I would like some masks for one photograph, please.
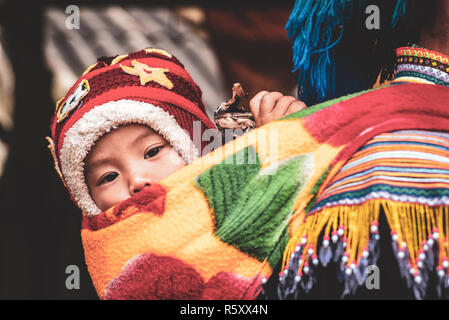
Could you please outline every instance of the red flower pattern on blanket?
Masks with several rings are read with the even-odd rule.
[[[245,291],[250,286],[248,284],[255,279],[249,279],[226,272],[220,272],[206,282],[202,277],[193,267],[178,259],[167,256],[160,256],[153,254],[142,254],[132,259],[127,263],[119,276],[111,280],[106,290],[106,299],[115,300],[168,300],[191,299],[200,299],[204,300],[211,299],[232,299],[237,297],[250,298]]]

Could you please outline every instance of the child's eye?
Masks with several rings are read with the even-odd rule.
[[[101,178],[98,183],[98,185],[111,182],[117,178],[118,174],[119,173],[113,172],[111,173],[109,173]]]
[[[144,159],[152,158],[153,157],[157,155],[160,151],[162,147],[163,146],[158,146],[160,147],[153,148],[151,149],[145,154]]]

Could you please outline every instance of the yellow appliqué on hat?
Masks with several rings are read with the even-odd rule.
[[[83,72],[82,76],[86,75],[86,74],[92,70],[96,65],[97,67],[98,62],[95,63],[91,65]]]
[[[60,98],[56,103],[55,112],[57,111],[60,106],[60,105],[64,99],[64,97]]]
[[[120,66],[123,71],[131,75],[135,75],[139,76],[141,85],[144,85],[149,82],[153,81],[169,89],[173,89],[173,84],[167,77],[165,73],[170,71],[168,69],[162,68],[152,68],[147,65],[136,60],[132,60],[132,67],[121,65]]]
[[[128,54],[123,54],[125,55],[120,55],[115,58],[111,61],[110,65],[113,65],[128,57]]]
[[[90,89],[90,87],[87,79],[83,79],[74,91],[66,100],[62,105],[60,105],[57,111],[57,121],[58,123],[67,117],[79,104],[82,99],[86,96]]]
[[[167,58],[172,58],[172,55],[169,53],[161,49],[152,48],[149,48],[145,49],[145,52],[148,53],[156,53],[169,57]]]

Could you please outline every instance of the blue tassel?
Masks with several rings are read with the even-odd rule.
[[[292,45],[293,53],[293,73],[299,70],[298,85],[298,98],[309,105],[327,100],[336,96],[336,88],[335,65],[333,47],[339,43],[343,35],[344,21],[352,18],[355,4],[361,8],[366,1],[362,0],[296,0],[288,21],[285,27]],[[393,28],[397,23],[400,17],[405,14],[407,0],[397,0],[393,18]],[[356,92],[363,89],[351,85]],[[331,40],[337,35],[336,41]]]
[[[300,70],[298,82],[298,97],[307,102],[314,98],[318,101],[323,101],[329,94],[329,89],[334,92],[335,88],[331,80],[331,75],[334,71],[333,64],[333,58],[330,54],[331,49],[339,42],[343,34],[343,29],[341,29],[337,40],[332,43],[332,38],[334,31],[338,26],[342,26],[345,18],[345,11],[349,11],[352,16],[352,0],[296,0],[295,5],[286,24],[286,28],[293,47],[293,58],[294,68],[293,72]]]
[[[406,10],[407,0],[398,0],[393,14],[392,22],[392,26],[393,28],[396,27],[400,17],[401,17],[405,14]]]

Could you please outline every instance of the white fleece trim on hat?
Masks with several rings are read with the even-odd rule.
[[[187,132],[180,127],[175,118],[161,108],[148,103],[132,100],[123,99],[116,101],[111,101],[95,107],[83,115],[66,133],[60,153],[61,169],[69,189],[79,207],[90,217],[102,213],[90,195],[84,174],[84,160],[94,144],[102,135],[122,125],[135,123],[149,126],[166,139],[188,164],[198,158],[199,153]]]

